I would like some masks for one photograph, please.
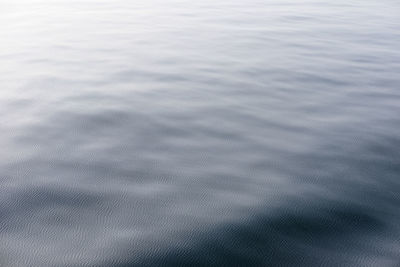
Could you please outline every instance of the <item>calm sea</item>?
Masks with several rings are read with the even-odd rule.
[[[396,0],[203,0],[0,0],[0,266],[260,266],[350,266],[392,267],[400,265],[400,2]]]

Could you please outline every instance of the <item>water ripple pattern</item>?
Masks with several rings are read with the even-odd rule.
[[[394,267],[400,265],[400,2],[392,0],[338,1],[316,0],[164,0],[0,0],[0,266],[342,266]]]

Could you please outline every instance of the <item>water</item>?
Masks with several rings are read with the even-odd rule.
[[[0,266],[398,266],[400,262],[400,7],[399,1],[383,0],[348,1],[302,0],[234,0],[204,1],[174,0],[101,1],[87,0],[0,0]]]

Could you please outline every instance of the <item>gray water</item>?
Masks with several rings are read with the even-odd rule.
[[[0,266],[380,266],[400,266],[400,3],[396,0],[246,0],[179,0],[0,0]]]

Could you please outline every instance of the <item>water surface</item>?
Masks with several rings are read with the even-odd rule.
[[[400,262],[400,7],[399,1],[383,0],[348,1],[302,0],[223,0],[215,1],[165,0],[110,1],[78,0],[0,0],[0,266],[398,266]]]

